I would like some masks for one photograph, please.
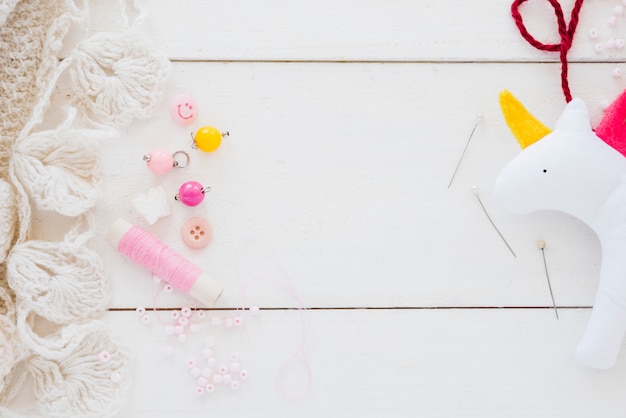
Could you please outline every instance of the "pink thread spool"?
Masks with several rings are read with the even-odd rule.
[[[114,224],[109,232],[107,239],[118,251],[125,255],[133,261],[149,270],[154,274],[168,282],[174,287],[186,293],[206,305],[211,305],[215,303],[223,291],[223,287],[199,268],[171,249],[152,234],[122,219],[118,219]]]

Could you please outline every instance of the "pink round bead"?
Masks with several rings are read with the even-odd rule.
[[[196,206],[202,202],[204,198],[203,186],[199,183],[195,181],[188,181],[183,183],[179,189],[178,195],[178,199],[184,204],[188,206]]]
[[[189,125],[194,121],[198,113],[196,100],[191,95],[187,94],[178,94],[172,101],[170,105],[170,116],[174,122],[180,125]]]
[[[168,172],[172,169],[174,165],[174,161],[173,157],[171,153],[164,149],[157,149],[150,152],[149,157],[149,161],[147,161],[147,165],[149,169],[153,172],[157,174],[164,174]]]

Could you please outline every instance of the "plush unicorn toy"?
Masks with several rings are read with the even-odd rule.
[[[567,104],[553,132],[531,115],[507,90],[500,94],[500,104],[507,123],[524,150],[502,170],[496,181],[496,194],[509,209],[518,213],[528,213],[538,210],[555,210],[573,215],[591,227],[599,238],[602,248],[601,276],[594,306],[586,331],[576,350],[577,359],[583,364],[597,369],[607,369],[615,364],[626,329],[626,156],[626,91],[607,110],[603,119],[594,133],[591,127],[588,111],[583,101],[575,98]]]

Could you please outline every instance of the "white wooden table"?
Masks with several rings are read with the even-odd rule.
[[[626,415],[626,349],[612,370],[598,372],[577,364],[573,353],[591,312],[601,263],[599,241],[585,225],[560,213],[513,216],[492,195],[494,179],[519,150],[498,109],[498,92],[507,87],[540,119],[551,127],[565,105],[560,88],[558,55],[538,52],[522,40],[510,16],[510,1],[363,0],[165,1],[145,2],[146,21],[139,29],[167,53],[174,65],[163,104],[153,119],[135,123],[106,145],[102,155],[106,176],[97,213],[99,233],[93,244],[105,258],[112,281],[111,309],[104,318],[135,355],[134,385],[120,417],[291,417],[295,416],[440,417],[620,417]],[[151,274],[128,261],[103,241],[109,226],[120,216],[149,230],[224,283],[225,293],[209,316],[228,317],[254,304],[262,308],[257,318],[244,314],[244,327],[228,329],[206,326],[186,344],[177,344],[156,320],[146,327],[135,313],[136,306],[153,307]],[[587,0],[569,60],[572,94],[587,100],[594,123],[600,120],[602,100],[613,100],[626,86],[626,78],[614,79],[610,72],[623,64],[626,51],[596,52],[587,32],[596,27],[602,39],[626,37],[626,19],[612,29],[606,24],[617,1]],[[236,351],[250,376],[237,392],[221,388],[209,396],[198,397],[184,361],[198,352],[202,335],[213,335],[216,353],[225,358]],[[158,183],[173,194],[181,183],[192,178],[213,187],[202,205],[191,209],[172,201],[173,214],[150,227],[132,208],[131,198]],[[189,167],[159,178],[147,170],[140,156],[157,147],[187,150],[193,158]],[[210,246],[200,251],[187,249],[180,239],[181,224],[194,214],[209,218],[216,235]],[[548,2],[533,1],[522,10],[530,31],[539,39],[556,41],[555,19]],[[177,126],[168,118],[168,101],[180,92],[190,92],[198,101],[200,116],[190,129]],[[189,131],[210,124],[232,134],[217,152],[209,155],[189,149]],[[120,27],[116,1],[92,1],[92,32]],[[174,292],[155,299],[162,318],[193,301]],[[482,201],[518,256],[514,259],[488,222],[470,188],[478,184]],[[547,241],[546,258],[561,320],[555,319],[537,240]],[[288,387],[287,396],[276,388],[277,374],[301,346],[304,326],[306,362],[290,363],[280,381]],[[483,116],[451,187],[447,186],[478,114]],[[42,234],[54,233],[44,215],[35,224]],[[298,310],[298,299],[276,280],[293,285],[307,311]],[[60,109],[68,86],[61,81],[55,100]],[[303,399],[290,399],[290,395],[309,389]],[[163,355],[166,345],[176,350],[173,358]],[[568,16],[573,1],[562,2]],[[307,385],[305,363],[312,375]]]

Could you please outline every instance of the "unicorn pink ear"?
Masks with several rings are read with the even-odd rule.
[[[603,118],[595,130],[596,135],[612,147],[625,156],[626,156],[626,91],[624,91],[606,110]]]

